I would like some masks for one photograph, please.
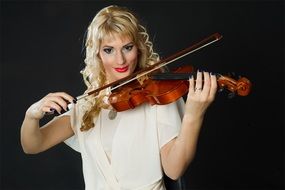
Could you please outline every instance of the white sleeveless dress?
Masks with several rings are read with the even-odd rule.
[[[160,157],[160,148],[178,135],[181,126],[181,122],[184,111],[184,102],[182,98],[175,102],[165,105],[153,105],[145,104],[130,110],[119,112],[114,120],[111,120],[107,117],[109,110],[103,109],[95,120],[95,127],[83,132],[80,131],[82,114],[84,114],[80,101],[68,112],[64,114],[70,116],[71,122],[75,135],[65,141],[65,143],[77,151],[81,153],[83,168],[83,172],[86,190],[107,190],[111,189],[118,190],[164,190],[163,173]]]

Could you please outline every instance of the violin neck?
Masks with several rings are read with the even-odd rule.
[[[194,73],[156,73],[158,74],[154,74],[149,77],[153,80],[189,80],[190,76],[194,76],[196,74]]]

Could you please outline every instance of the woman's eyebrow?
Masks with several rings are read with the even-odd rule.
[[[125,44],[123,47],[131,45],[135,45],[134,44],[133,42],[128,42],[130,43]]]
[[[102,46],[102,48],[113,48],[113,46],[109,45],[106,45]]]

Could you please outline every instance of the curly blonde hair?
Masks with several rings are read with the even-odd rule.
[[[81,71],[84,81],[87,86],[87,91],[101,87],[106,84],[106,75],[101,61],[98,55],[100,46],[103,39],[113,36],[114,34],[118,34],[121,36],[126,36],[131,38],[138,49],[138,62],[136,70],[142,69],[159,61],[159,55],[153,51],[153,45],[149,38],[146,28],[142,26],[136,16],[131,11],[124,7],[120,7],[115,5],[111,5],[100,10],[96,15],[88,27],[87,36],[85,44],[86,50],[86,57],[84,61],[86,65],[84,69]],[[85,131],[95,126],[94,120],[99,114],[102,107],[103,97],[107,94],[107,90],[103,90],[96,96],[90,96],[85,99],[87,104],[85,112],[82,118],[82,122],[81,131]]]

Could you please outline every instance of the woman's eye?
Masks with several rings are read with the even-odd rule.
[[[113,49],[111,48],[104,48],[103,51],[108,54],[112,53]]]
[[[133,45],[127,45],[129,46],[125,46],[125,48],[127,51],[131,51],[133,47]]]

